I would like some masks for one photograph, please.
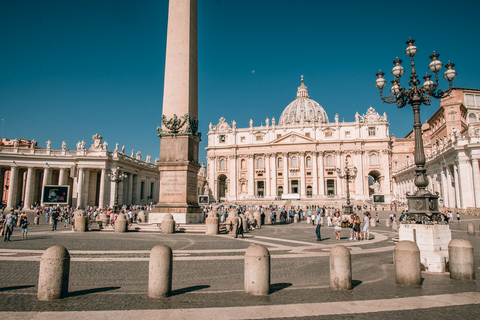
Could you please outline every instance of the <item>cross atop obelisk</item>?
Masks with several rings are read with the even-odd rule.
[[[201,212],[198,205],[197,192],[198,156],[200,136],[198,129],[198,86],[197,55],[197,0],[170,0],[169,7],[165,72],[162,124],[157,129],[161,142],[159,167],[160,177],[159,203],[153,208],[149,219],[149,223],[161,223],[165,214],[172,214],[176,222],[183,223],[192,223],[201,222]]]

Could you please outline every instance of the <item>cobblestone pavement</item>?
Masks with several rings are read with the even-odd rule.
[[[417,297],[419,302],[426,296],[454,295],[480,292],[477,281],[455,281],[450,279],[448,273],[438,274],[422,272],[423,284],[418,287],[403,287],[395,284],[393,261],[394,240],[399,235],[384,226],[389,212],[381,212],[382,225],[371,229],[372,241],[348,241],[349,230],[342,230],[342,240],[336,241],[332,228],[322,227],[322,237],[326,240],[319,242],[315,241],[315,228],[304,221],[296,224],[269,225],[246,234],[246,239],[235,239],[229,235],[210,236],[191,234],[162,235],[158,233],[131,232],[124,234],[105,232],[75,233],[59,224],[58,231],[52,232],[49,225],[30,226],[29,240],[21,240],[20,229],[15,229],[11,243],[0,241],[0,319],[43,319],[42,316],[52,319],[48,311],[69,311],[61,317],[83,318],[76,311],[99,311],[88,316],[105,318],[101,311],[129,310],[138,314],[123,313],[122,318],[145,317],[148,310],[175,310],[199,308],[208,314],[202,318],[282,318],[268,311],[268,306],[295,306],[301,304],[315,304],[319,313],[300,315],[285,313],[285,317],[298,317],[316,319],[399,319],[409,318],[436,319],[443,318],[480,319],[480,297],[476,303],[453,302],[426,308],[428,304],[414,306],[414,310],[398,304],[399,299]],[[66,299],[48,302],[36,300],[39,264],[43,250],[54,245],[66,246],[71,255],[69,295]],[[266,297],[254,297],[243,294],[243,255],[251,243],[259,243],[268,247],[271,254],[271,294]],[[173,274],[173,293],[168,299],[147,299],[148,261],[150,249],[159,244],[170,246],[174,251]],[[329,289],[329,250],[339,244],[347,246],[352,254],[353,290],[338,293]],[[451,224],[452,238],[468,239],[474,247],[477,279],[480,271],[480,218],[462,216],[462,223]],[[351,313],[326,313],[319,311],[329,303],[357,301],[358,306],[372,304],[371,308],[361,312],[352,304]],[[467,235],[467,222],[475,222],[476,235]],[[380,305],[392,305],[391,309],[379,310],[372,301],[382,300]],[[211,308],[224,308],[233,312],[227,316]],[[265,308],[254,316],[254,306]],[[242,307],[247,313],[238,313],[236,307]],[[451,301],[463,301],[455,295]]]

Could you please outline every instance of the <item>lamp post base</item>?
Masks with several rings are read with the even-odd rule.
[[[408,211],[406,221],[412,223],[412,222],[428,224],[435,222],[439,223],[443,221],[442,214],[439,210],[438,202],[439,196],[438,192],[433,194],[428,191],[423,189],[419,189],[415,194],[411,194],[407,193]]]

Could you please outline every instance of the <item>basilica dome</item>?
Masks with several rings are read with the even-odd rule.
[[[314,122],[329,123],[327,115],[325,111],[320,105],[320,104],[310,98],[307,88],[304,84],[302,77],[300,88],[298,87],[297,95],[296,99],[289,104],[284,110],[281,115],[279,121],[279,125],[288,124],[300,123],[305,122]]]

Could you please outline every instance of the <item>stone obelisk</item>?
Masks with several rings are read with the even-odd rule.
[[[198,82],[197,59],[197,0],[170,0],[169,5],[164,87],[164,93],[162,117],[162,126],[157,128],[158,135],[161,139],[159,168],[160,172],[160,179],[159,202],[152,210],[149,217],[149,223],[160,223],[166,214],[172,214],[176,223],[200,223],[202,218],[197,197],[197,176],[200,166],[198,162],[199,143],[201,135],[198,131]]]

